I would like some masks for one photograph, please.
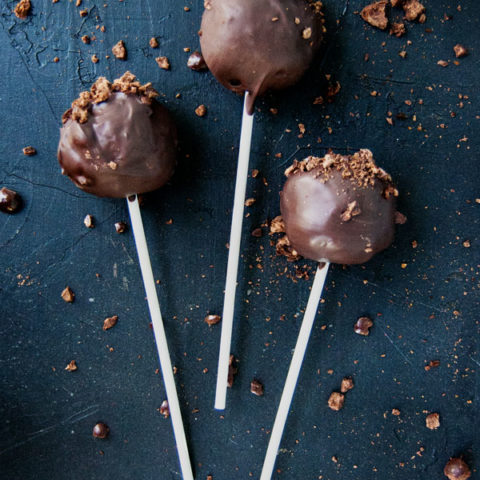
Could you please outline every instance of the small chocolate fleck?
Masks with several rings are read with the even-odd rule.
[[[451,458],[444,468],[444,475],[448,477],[449,480],[466,480],[471,477],[471,472],[468,466],[462,459],[458,458]]]
[[[15,213],[20,210],[23,202],[21,196],[15,191],[4,187],[0,189],[0,211],[11,214]]]
[[[93,429],[92,434],[95,438],[104,439],[108,437],[109,433],[109,427],[105,424],[100,422],[95,425]]]
[[[68,372],[75,371],[79,368],[78,367],[76,364],[76,360],[71,360],[67,366],[66,365],[65,370],[70,371]]]
[[[35,148],[31,146],[27,146],[23,148],[23,154],[27,156],[32,156],[36,154],[37,152]]]
[[[194,51],[189,57],[187,61],[187,66],[191,69],[195,71],[203,71],[208,70],[207,64],[206,63],[201,53],[197,51]]]
[[[64,301],[68,303],[73,303],[74,299],[75,299],[75,295],[71,288],[68,286],[66,286],[63,291],[62,290],[61,296]]]
[[[105,318],[103,325],[103,330],[105,331],[115,326],[118,320],[118,316],[117,315],[113,315],[115,316]]]
[[[328,405],[330,409],[337,411],[341,410],[343,408],[345,399],[345,395],[343,393],[337,392],[332,392],[328,400]]]
[[[170,412],[169,405],[167,400],[164,400],[158,410],[159,410],[160,414],[164,416],[164,418],[168,418],[170,416]]]
[[[346,377],[342,379],[340,391],[342,392],[340,393],[345,393],[354,388],[354,383],[352,377]]]
[[[115,228],[116,232],[120,234],[125,232],[127,228],[127,224],[125,222],[121,221],[115,223]]]
[[[368,336],[370,332],[369,330],[373,325],[373,321],[368,317],[359,317],[357,321],[354,326],[354,329],[355,333],[360,334],[358,335]]]
[[[217,324],[221,321],[221,317],[220,315],[210,314],[205,317],[204,321],[210,326]]]
[[[250,392],[255,395],[259,396],[263,396],[264,394],[264,387],[262,383],[255,379],[254,378],[251,382],[250,387]]]

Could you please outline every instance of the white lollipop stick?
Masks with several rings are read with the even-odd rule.
[[[193,480],[193,476],[181,414],[169,352],[156,289],[142,220],[137,195],[127,197],[127,202],[144,284],[155,338],[166,392],[182,474],[183,480]]]
[[[314,321],[328,271],[329,263],[327,262],[321,268],[320,264],[317,269],[308,302],[290,366],[269,442],[260,479],[261,480],[270,480],[272,476],[277,454],[280,444],[291,403],[299,376]]]
[[[226,281],[219,356],[217,378],[215,404],[214,408],[218,410],[225,410],[229,363],[233,322],[239,258],[245,198],[253,124],[253,115],[247,113],[247,101],[250,93],[246,91],[244,101],[238,162],[231,230],[230,239]]]

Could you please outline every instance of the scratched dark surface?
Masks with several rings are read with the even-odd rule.
[[[196,478],[220,480],[258,478],[291,354],[308,296],[311,279],[294,281],[295,267],[276,255],[265,227],[263,238],[252,238],[250,232],[278,214],[278,195],[285,167],[295,158],[324,153],[329,146],[343,153],[367,146],[396,181],[401,194],[399,208],[408,218],[393,246],[363,266],[331,268],[276,465],[278,479],[439,479],[449,456],[462,455],[473,469],[479,440],[478,407],[480,354],[478,349],[479,225],[480,3],[474,0],[426,0],[427,23],[407,23],[408,35],[399,39],[366,25],[355,12],[368,2],[352,0],[344,13],[345,3],[325,0],[329,31],[325,54],[296,88],[263,98],[257,103],[251,163],[261,174],[249,180],[247,196],[257,198],[245,219],[233,351],[241,363],[224,415],[212,409],[220,328],[204,324],[205,314],[221,312],[242,100],[219,86],[209,73],[194,73],[187,68],[184,47],[197,48],[202,2],[157,0],[86,1],[78,8],[70,1],[33,0],[33,14],[21,22],[11,12],[16,2],[2,0],[0,7],[0,117],[1,121],[0,184],[19,191],[26,205],[17,215],[0,214],[0,303],[1,307],[0,476],[6,480],[49,479],[180,479],[171,425],[157,410],[165,396],[149,319],[131,230],[118,236],[113,223],[129,218],[123,201],[96,198],[81,192],[59,172],[56,155],[60,117],[71,101],[99,75],[115,78],[129,68],[143,81],[152,81],[179,124],[181,145],[178,169],[170,185],[146,197],[143,215],[164,316]],[[325,402],[347,374],[356,381],[341,412],[330,411]],[[326,73],[342,87],[332,103],[313,105],[313,100],[327,91]],[[353,333],[356,318],[367,313],[375,322],[368,338]],[[111,436],[103,441],[92,438],[92,426],[101,419],[110,426]],[[115,60],[109,50],[120,38],[126,42],[128,60]],[[425,417],[428,412],[439,412],[442,426],[434,432],[425,428]],[[254,376],[265,384],[265,396],[256,398],[248,389]],[[460,42],[471,52],[456,65],[452,47]],[[66,304],[59,296],[66,284],[77,294],[74,304]],[[169,72],[157,68],[154,58],[166,54],[173,66]],[[118,325],[104,333],[103,318],[118,314]],[[95,229],[86,229],[82,220],[87,213],[96,217]],[[196,116],[193,109],[204,103],[209,111],[204,119]],[[21,153],[25,145],[33,145],[39,153],[29,158]],[[63,370],[72,358],[79,364],[76,373]],[[161,46],[153,51],[147,41],[156,35]],[[89,46],[80,41],[84,34],[96,36]],[[436,359],[440,365],[427,371],[424,366]],[[305,125],[306,133],[299,139],[299,122]],[[446,69],[437,65],[438,59],[450,62]],[[390,110],[394,125],[385,122]]]

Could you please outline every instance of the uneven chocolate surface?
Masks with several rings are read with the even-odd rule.
[[[247,91],[252,94],[248,107],[249,113],[253,112],[254,99],[269,89],[281,89],[296,83],[307,69],[321,44],[324,31],[322,8],[321,2],[312,2],[305,0],[206,0],[202,21],[200,41],[203,55],[209,68],[219,82],[232,91],[241,93]]]
[[[89,92],[85,92],[72,104],[73,108],[66,112],[64,125],[61,130],[60,140],[58,148],[58,159],[63,171],[81,190],[103,197],[124,197],[131,194],[152,191],[164,185],[172,175],[176,161],[176,128],[166,108],[151,99],[157,94],[150,88],[140,87],[134,76],[129,76],[131,81],[123,84],[123,88],[115,88],[115,82],[107,85],[102,82],[103,93],[96,97]]]
[[[302,162],[296,162],[286,172],[288,179],[281,194],[280,206],[288,239],[295,250],[302,256],[318,261],[326,261],[342,264],[359,264],[368,261],[372,256],[390,245],[394,237],[395,215],[395,200],[398,194],[392,183],[391,178],[386,172],[375,165],[372,154],[369,150],[361,150],[352,156],[345,156],[329,153],[324,158],[309,157]]]

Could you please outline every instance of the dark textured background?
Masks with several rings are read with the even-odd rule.
[[[295,267],[276,255],[268,235],[255,239],[250,232],[278,213],[278,195],[285,167],[293,160],[332,147],[341,152],[371,147],[379,163],[394,176],[401,194],[399,209],[409,217],[392,247],[364,266],[332,267],[277,461],[277,479],[438,479],[449,456],[463,454],[472,467],[478,439],[479,230],[480,20],[480,1],[426,0],[427,23],[407,24],[408,36],[398,39],[368,26],[355,13],[367,2],[352,0],[343,16],[344,2],[325,0],[329,32],[325,56],[296,88],[260,99],[257,106],[251,163],[261,174],[248,182],[248,195],[257,199],[245,221],[233,350],[241,362],[224,414],[212,410],[220,326],[208,327],[203,321],[205,314],[221,312],[242,100],[219,86],[209,73],[198,74],[187,69],[184,47],[197,48],[202,2],[161,0],[83,1],[89,15],[83,19],[72,1],[33,0],[33,15],[21,22],[11,12],[16,2],[2,0],[0,7],[0,117],[1,121],[0,184],[21,192],[26,207],[15,216],[0,214],[0,300],[1,310],[0,473],[2,479],[174,479],[180,477],[171,425],[157,410],[165,396],[157,360],[132,234],[116,235],[113,222],[128,219],[125,202],[85,195],[60,173],[55,154],[61,115],[73,99],[100,74],[113,79],[129,68],[143,81],[152,81],[178,122],[182,147],[178,168],[170,185],[146,197],[143,215],[174,364],[197,479],[232,480],[258,477],[312,279],[293,281]],[[341,412],[330,411],[325,402],[346,374],[354,376],[355,384]],[[330,105],[312,105],[314,98],[327,92],[325,73],[341,83],[341,91]],[[352,326],[362,313],[376,321],[369,337],[355,335]],[[101,419],[112,428],[108,441],[92,439],[92,426]],[[126,41],[128,61],[105,58],[119,39]],[[435,432],[425,428],[425,412],[440,412],[442,426]],[[255,376],[265,384],[265,397],[252,396],[248,386]],[[460,41],[471,50],[456,66],[452,47]],[[59,294],[67,284],[76,292],[75,304],[64,304]],[[106,333],[101,329],[104,317],[118,314],[118,325]],[[154,57],[168,55],[173,68],[167,72],[157,68]],[[82,223],[86,213],[95,216],[97,226],[90,231]],[[201,103],[208,107],[208,116],[199,119],[193,111]],[[25,145],[34,145],[39,154],[28,158],[21,153]],[[78,372],[63,370],[71,359],[77,360]],[[426,371],[424,367],[431,360],[440,360],[440,367]],[[96,35],[91,45],[83,45],[81,35]],[[156,35],[161,47],[154,51],[147,44]],[[298,139],[298,122],[306,125],[306,135]],[[394,126],[384,121],[388,111],[393,113]],[[448,68],[437,66],[437,60],[449,60]],[[94,52],[101,60],[95,65],[89,59]]]

